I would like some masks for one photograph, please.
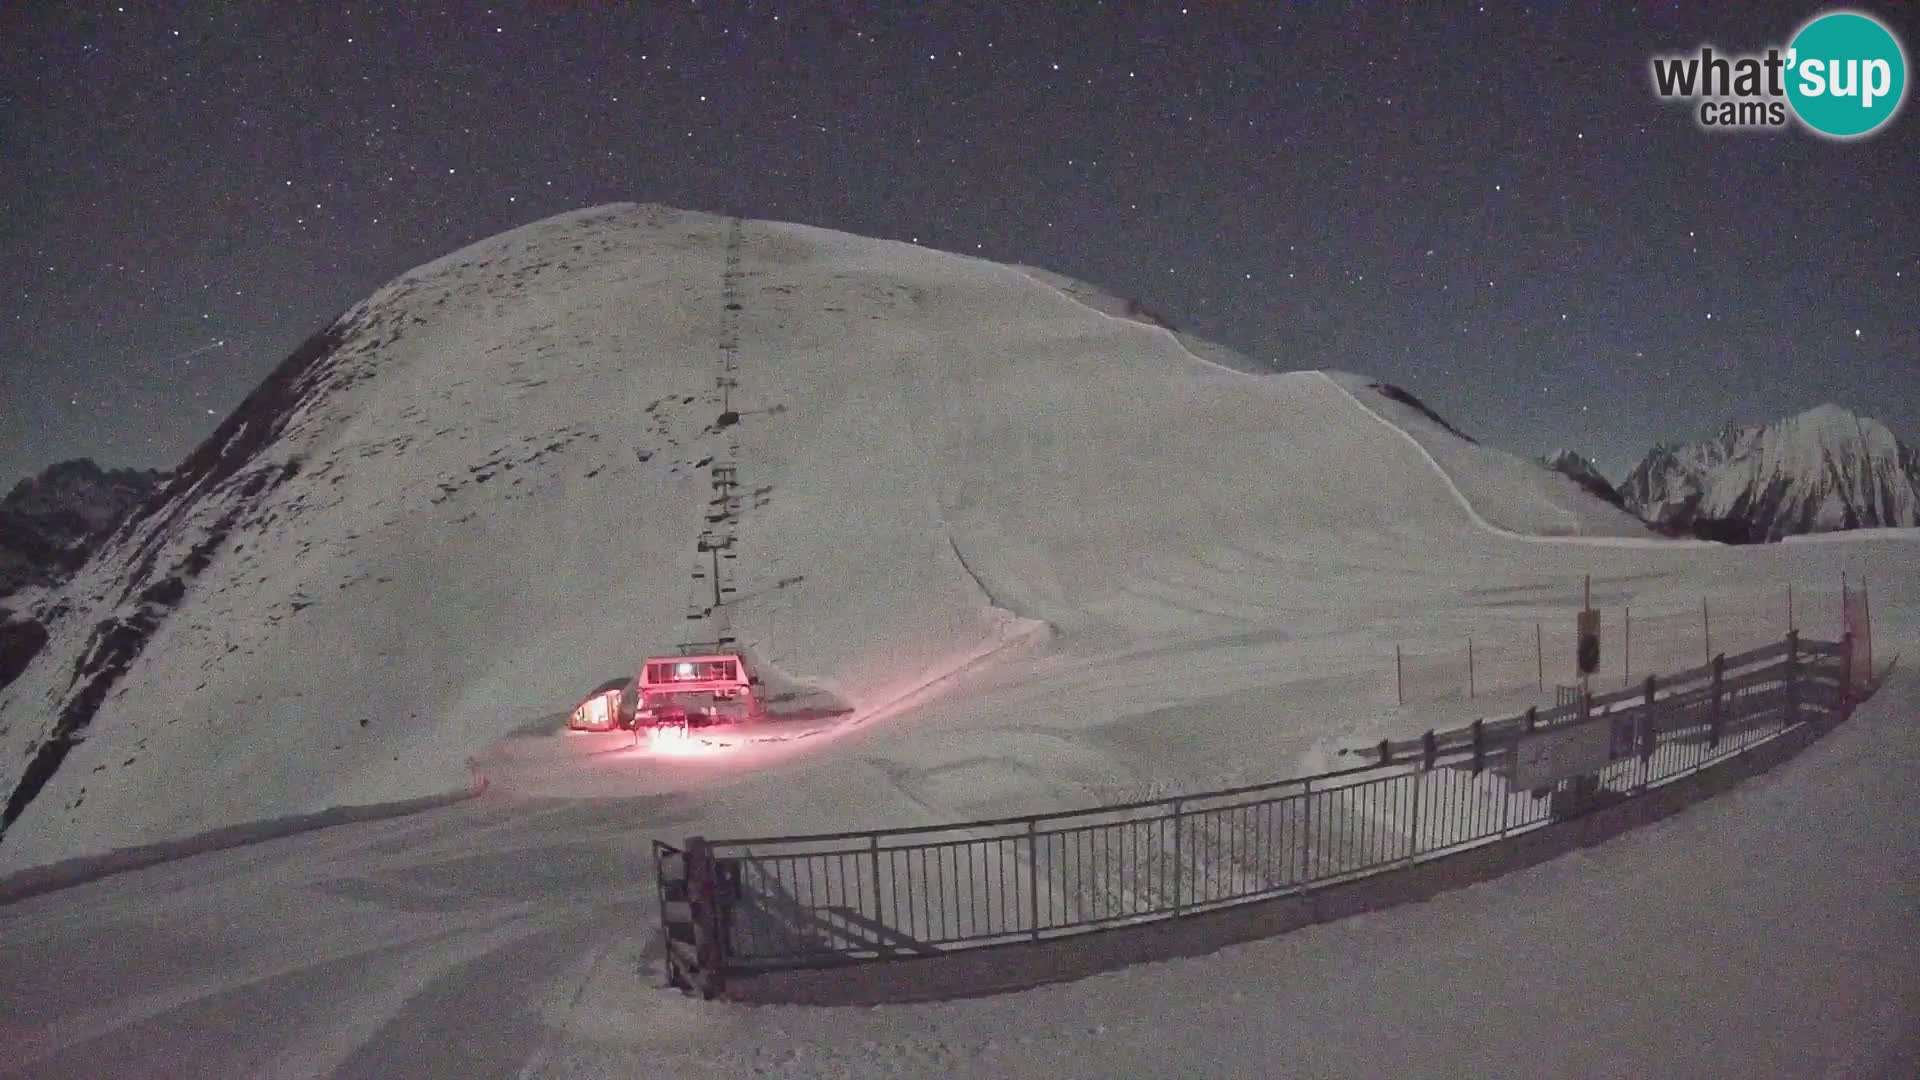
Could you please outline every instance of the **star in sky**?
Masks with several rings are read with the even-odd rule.
[[[171,465],[308,333],[400,272],[502,229],[599,201],[636,200],[790,220],[1046,267],[1141,300],[1182,328],[1286,367],[1346,367],[1402,384],[1488,442],[1531,454],[1565,443],[1614,461],[1729,420],[1756,422],[1835,397],[1920,441],[1920,328],[1919,215],[1901,212],[1920,151],[1920,118],[1910,109],[1880,136],[1845,147],[1789,132],[1716,140],[1655,101],[1631,59],[1709,41],[1756,48],[1791,30],[1773,12],[1729,7],[1427,10],[1219,5],[1016,5],[964,0],[947,5],[691,4],[496,7],[475,18],[420,5],[0,5],[0,99],[13,103],[0,168],[0,289],[13,301],[0,325],[0,465],[15,474],[82,453],[116,464]],[[1732,351],[1748,358],[1737,381],[1696,360]],[[1855,331],[1844,368],[1829,356],[1836,324]],[[176,364],[166,359],[215,339],[228,345]],[[136,427],[113,421],[136,406],[147,419]]]

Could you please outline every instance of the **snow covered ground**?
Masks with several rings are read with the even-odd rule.
[[[298,471],[257,496],[214,484],[126,534],[64,592],[76,608],[36,666],[0,695],[0,746],[9,783],[124,588],[231,527],[49,785],[0,841],[0,872],[257,819],[464,785],[472,756],[494,783],[481,799],[411,817],[329,829],[153,867],[0,908],[0,1066],[33,1075],[907,1075],[1876,1075],[1914,1050],[1914,679],[1906,674],[1852,723],[1777,774],[1635,837],[1441,900],[1204,957],[981,1002],[825,1013],[701,1004],[660,989],[648,839],[860,828],[1052,809],[1326,768],[1337,748],[1471,719],[1486,700],[1396,704],[1390,659],[1568,623],[1588,574],[1599,606],[1679,619],[1712,597],[1726,648],[1778,638],[1777,596],[1870,577],[1882,658],[1920,643],[1920,532],[1743,550],[1656,541],[1558,476],[1502,452],[1471,447],[1344,373],[1269,374],[1131,317],[1092,290],[957,256],[793,226],[748,222],[740,245],[736,425],[715,423],[727,221],[657,208],[610,207],[527,226],[410,273],[355,311],[331,380],[237,476]],[[634,750],[623,735],[564,738],[555,729],[578,693],[708,625],[686,615],[713,456],[735,443],[743,493],[731,628],[768,672],[856,707],[844,722],[688,757]],[[1697,658],[1636,651],[1636,671],[1688,666]],[[1804,631],[1830,637],[1834,613],[1807,610]]]
[[[405,819],[328,830],[161,866],[0,909],[0,1001],[7,1076],[172,1075],[854,1077],[908,1076],[1189,1077],[1236,1076],[1909,1077],[1920,1062],[1920,833],[1911,826],[1920,812],[1920,675],[1904,667],[1881,696],[1797,760],[1663,823],[1540,867],[1435,899],[1189,960],[1151,965],[1024,993],[938,1005],[818,1010],[702,1003],[660,986],[644,838],[693,826],[697,801],[684,794],[573,802],[492,797]]]

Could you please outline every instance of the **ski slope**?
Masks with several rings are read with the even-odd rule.
[[[658,207],[612,206],[528,225],[412,271],[349,312],[330,351],[274,413],[243,413],[214,440],[220,463],[121,533],[57,598],[71,605],[47,651],[0,698],[0,778],[11,784],[92,654],[94,628],[199,552],[199,566],[48,784],[0,840],[0,873],[266,819],[465,789],[476,766],[490,783],[481,797],[423,814],[332,828],[162,864],[0,907],[0,1043],[26,1075],[967,1075],[1879,1075],[1914,1052],[1914,883],[1912,675],[1831,739],[1761,783],[1607,847],[1441,899],[1208,956],[987,1001],[830,1013],[705,1005],[659,988],[648,839],[857,829],[1056,809],[1327,768],[1334,749],[1472,718],[1394,703],[1392,654],[1569,618],[1590,575],[1597,603],[1651,617],[1726,600],[1728,647],[1774,639],[1773,596],[1871,577],[1882,657],[1920,644],[1913,532],[1745,550],[1656,541],[1537,465],[1462,442],[1340,371],[1277,373],[1151,325],[1078,283],[925,249],[767,222],[732,222]],[[853,710],[774,739],[661,757],[616,736],[564,738],[559,717],[586,688],[715,625],[688,615],[719,457],[737,464],[742,495],[727,625],[777,688]],[[729,333],[736,346],[727,424],[714,383]],[[1832,635],[1831,612],[1807,612],[1804,632]],[[1635,656],[1653,670],[1698,660]]]

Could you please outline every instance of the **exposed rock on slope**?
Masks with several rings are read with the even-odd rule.
[[[1598,470],[1591,460],[1570,450],[1558,449],[1542,458],[1542,463],[1548,468],[1566,475],[1587,491],[1615,506],[1624,506],[1623,498]]]
[[[62,580],[88,556],[94,543],[129,511],[145,501],[167,475],[161,471],[127,469],[104,470],[89,459],[77,459],[52,465],[36,477],[21,480],[0,503],[0,596],[9,595],[26,586],[50,586]]]

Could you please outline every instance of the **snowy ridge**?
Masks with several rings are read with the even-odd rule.
[[[1405,419],[1399,424],[1387,419],[1377,408],[1362,401],[1354,388],[1364,382],[1357,376],[1317,373],[1340,392],[1353,406],[1412,446],[1426,464],[1441,481],[1456,503],[1478,529],[1503,539],[1532,543],[1556,543],[1582,546],[1628,548],[1669,547],[1677,543],[1648,535],[1644,529],[1632,526],[1623,514],[1611,519],[1601,511],[1556,502],[1555,509],[1568,530],[1590,528],[1581,511],[1598,518],[1597,527],[1619,531],[1617,535],[1546,535],[1530,532],[1521,532],[1495,524],[1484,517],[1462,490],[1454,475],[1441,464],[1428,442],[1438,442],[1451,453],[1462,454],[1462,450],[1437,439],[1422,440],[1415,437]],[[1494,455],[1501,452],[1475,448]]]
[[[1882,424],[1828,403],[1762,427],[1726,428],[1713,438],[1682,446],[1667,444],[1653,449],[1621,486],[1628,505],[1646,519],[1667,527],[1723,534],[1736,540],[1773,541],[1789,535],[1879,527],[1920,526],[1920,455],[1902,443]]]
[[[1034,267],[1016,266],[1010,268],[1048,287],[1085,307],[1108,317],[1146,326],[1164,333],[1190,357],[1200,363],[1239,374],[1254,375],[1277,374],[1280,370],[1231,349],[1177,330],[1147,309],[1135,302],[1067,277]]]
[[[1408,442],[1432,469],[1476,527],[1499,537],[1532,541],[1557,540],[1609,546],[1635,546],[1640,543],[1669,543],[1647,535],[1645,530],[1629,523],[1623,516],[1602,517],[1599,529],[1620,531],[1626,535],[1603,537],[1553,534],[1543,535],[1504,528],[1487,521],[1460,488],[1458,483],[1421,440],[1362,401],[1345,383],[1364,383],[1363,377],[1343,374],[1341,379],[1324,372],[1313,372],[1335,387],[1346,400]],[[1124,301],[1090,288],[1074,288],[1072,281],[1042,272],[1020,267],[1022,272],[1104,317],[1143,326],[1163,334],[1196,363],[1236,375],[1262,377],[1276,373],[1262,369],[1252,360],[1230,353],[1231,359],[1209,359],[1190,348],[1188,339],[1155,320],[1127,313]],[[1569,533],[1581,533],[1591,527],[1575,509],[1556,505],[1555,511]],[[1487,451],[1490,455],[1508,456],[1499,451]],[[1502,477],[1500,483],[1510,483],[1510,477]]]

